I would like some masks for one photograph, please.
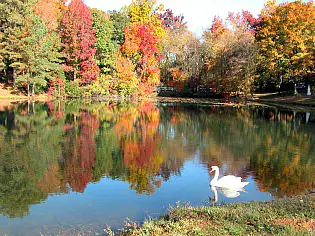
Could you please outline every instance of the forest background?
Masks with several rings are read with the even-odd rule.
[[[154,0],[133,0],[131,4],[118,11],[103,12],[97,9],[91,9],[81,0],[73,0],[67,5],[64,0],[4,0],[0,5],[0,80],[26,92],[29,96],[38,93],[48,93],[55,97],[133,96],[140,97],[155,95],[159,86],[170,87],[179,93],[203,91],[212,95],[219,95],[227,98],[233,94],[248,96],[258,89],[263,90],[278,90],[294,86],[300,81],[314,85],[314,42],[315,22],[313,1],[302,1],[288,2],[277,5],[275,0],[268,0],[259,16],[255,17],[250,12],[230,13],[226,19],[214,17],[211,27],[203,32],[203,37],[199,38],[188,29],[183,15],[176,16],[170,8],[166,10]]]

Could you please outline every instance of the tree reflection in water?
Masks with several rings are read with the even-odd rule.
[[[315,182],[315,114],[286,111],[268,107],[237,108],[223,107],[212,107],[193,105],[156,105],[151,102],[127,103],[103,102],[99,103],[71,101],[45,104],[39,103],[25,103],[0,112],[0,209],[2,214],[12,217],[22,217],[27,214],[30,205],[39,203],[44,200],[51,194],[65,194],[70,191],[83,192],[89,182],[98,182],[103,176],[128,182],[131,189],[140,194],[151,194],[173,175],[180,175],[185,162],[198,155],[204,165],[223,165],[226,173],[244,177],[253,176],[260,190],[268,192],[277,197],[290,196],[313,190]]]

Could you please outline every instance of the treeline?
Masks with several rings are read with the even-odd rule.
[[[271,85],[278,87],[284,82],[311,79],[314,72],[314,10],[313,1],[305,2],[299,1],[278,5],[273,1],[268,1],[258,18],[246,11],[235,14],[231,12],[226,20],[215,17],[211,27],[204,32],[203,38],[199,39],[188,30],[183,16],[175,16],[171,10],[164,10],[163,5],[157,5],[156,0],[134,0],[120,11],[104,12],[100,10],[88,8],[82,0],[72,0],[67,6],[64,0],[4,0],[0,5],[0,78],[26,91],[28,95],[46,91],[55,96],[68,96],[72,97],[117,95],[128,96],[143,96],[152,95],[159,84],[173,87],[178,91],[192,90],[202,87],[208,88],[213,93],[224,94],[227,98],[233,93],[251,94],[257,87],[264,88]]]

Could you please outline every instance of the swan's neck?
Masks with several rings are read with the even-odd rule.
[[[215,170],[215,175],[213,179],[213,181],[216,181],[214,182],[218,181],[219,175],[219,170]]]

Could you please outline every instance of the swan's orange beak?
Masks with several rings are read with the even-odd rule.
[[[215,170],[210,170],[209,174],[210,173],[214,171]]]

